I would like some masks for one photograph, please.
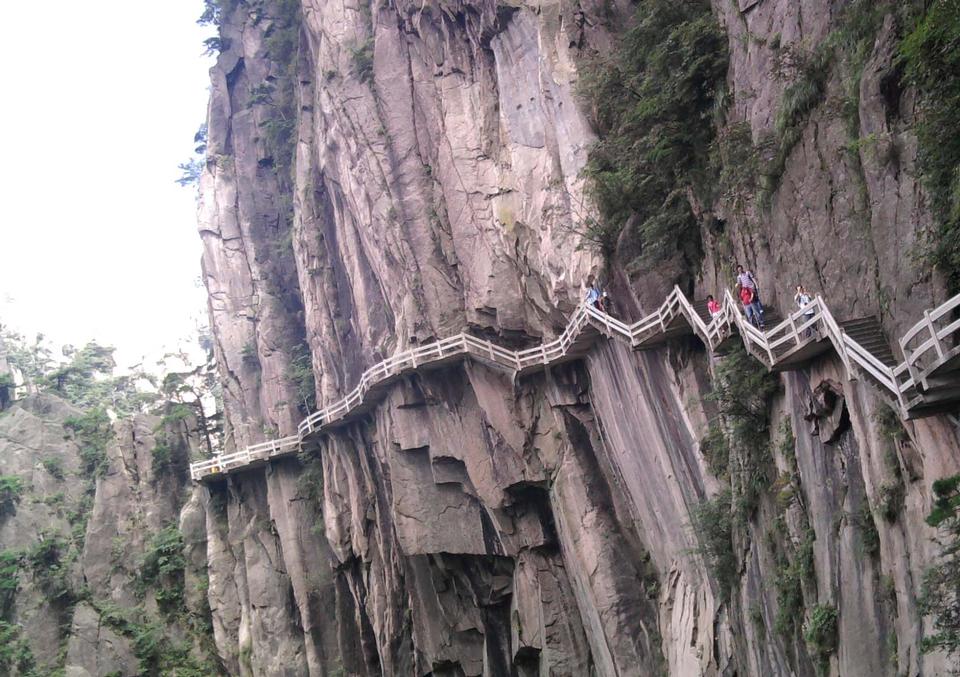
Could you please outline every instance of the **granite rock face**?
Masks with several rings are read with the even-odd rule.
[[[59,668],[72,677],[143,674],[144,657],[134,643],[144,628],[155,628],[157,637],[179,644],[202,661],[208,657],[201,640],[204,632],[193,632],[210,618],[205,596],[186,595],[186,609],[171,613],[160,605],[163,591],[198,591],[198,582],[206,578],[206,533],[181,528],[188,553],[200,543],[200,556],[193,558],[170,580],[145,580],[144,560],[154,547],[159,533],[177,533],[178,522],[190,512],[183,506],[190,496],[188,465],[196,441],[189,418],[175,421],[143,414],[115,423],[99,471],[90,469],[89,443],[71,423],[85,414],[52,394],[39,394],[20,399],[0,416],[0,475],[21,479],[19,498],[0,513],[0,554],[4,559],[4,594],[0,602],[1,620],[18,628],[4,649],[19,657],[1,665],[11,675],[52,674]]]
[[[917,420],[893,438],[876,420],[882,403],[868,382],[851,381],[829,354],[778,379],[766,410],[762,488],[733,528],[734,586],[721,584],[691,525],[704,501],[723,495],[728,479],[715,473],[703,449],[718,408],[708,396],[718,361],[693,338],[642,355],[602,339],[585,360],[519,379],[473,362],[403,379],[364,418],[310,443],[304,454],[197,488],[180,522],[193,533],[191,557],[209,567],[208,599],[218,654],[231,675],[816,675],[941,674],[942,658],[920,652],[919,582],[936,549],[924,521],[933,480],[960,470],[958,431],[946,416]],[[612,44],[625,9],[614,4],[452,2],[357,5],[270,2],[240,3],[222,17],[223,51],[211,72],[210,151],[201,185],[204,268],[233,447],[292,432],[303,413],[289,367],[298,345],[308,345],[321,406],[344,394],[372,363],[407,347],[467,330],[517,346],[555,335],[582,295],[582,280],[601,266],[578,233],[592,212],[581,175],[594,136],[574,91],[579,60]],[[906,256],[930,216],[913,174],[912,94],[890,91],[895,45],[889,20],[879,34],[857,84],[860,133],[897,148],[896,157],[865,143],[851,156],[849,132],[830,102],[850,89],[841,72],[833,75],[788,158],[768,211],[724,203],[709,206],[724,230],[703,230],[708,251],[695,290],[701,296],[728,285],[729,262],[743,259],[758,273],[767,301],[786,310],[797,282],[828,295],[832,309],[844,319],[877,314],[892,338],[945,296],[937,278]],[[746,124],[755,143],[765,149],[790,73],[774,73],[783,50],[812,50],[838,23],[843,2],[714,2],[714,13],[729,35],[731,123]],[[619,271],[628,313],[650,309],[670,291],[656,272]],[[273,135],[282,83],[291,76],[296,106],[289,178]],[[802,632],[817,604],[837,609],[837,650],[821,657]],[[276,36],[295,9],[299,50],[293,60],[279,52]]]

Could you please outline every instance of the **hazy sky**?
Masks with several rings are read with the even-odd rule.
[[[0,107],[0,139],[3,153],[0,176],[0,322],[27,333],[43,330],[57,342],[81,344],[92,338],[117,346],[120,364],[129,364],[144,354],[157,355],[189,333],[203,312],[204,294],[198,289],[200,246],[195,223],[195,192],[174,183],[178,164],[190,157],[193,135],[205,116],[210,59],[203,56],[202,40],[212,32],[194,23],[202,11],[202,0],[131,1],[127,0],[8,2],[0,28],[0,72],[4,93]]]

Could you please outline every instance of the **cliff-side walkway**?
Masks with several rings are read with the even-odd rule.
[[[342,399],[308,416],[299,426],[298,434],[257,444],[238,451],[191,464],[191,477],[196,481],[214,480],[232,472],[264,464],[270,459],[298,453],[303,442],[369,411],[384,395],[391,383],[413,372],[435,369],[470,357],[521,376],[560,363],[582,358],[601,336],[624,341],[637,350],[653,349],[680,335],[697,335],[712,353],[724,354],[739,337],[748,352],[774,372],[796,369],[819,354],[833,350],[841,360],[850,379],[864,378],[874,385],[891,406],[906,420],[950,410],[960,399],[960,294],[931,310],[898,341],[905,360],[897,363],[875,319],[859,319],[842,322],[835,319],[821,296],[764,332],[748,322],[729,290],[725,293],[720,312],[711,317],[702,302],[693,303],[676,286],[657,310],[629,325],[591,306],[580,304],[560,337],[532,348],[514,351],[465,333],[398,353],[365,371],[356,387]]]

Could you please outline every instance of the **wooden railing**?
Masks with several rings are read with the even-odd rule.
[[[894,367],[887,366],[844,332],[820,296],[767,331],[761,331],[747,320],[740,305],[729,291],[725,291],[720,311],[706,323],[679,288],[675,286],[658,309],[630,325],[594,307],[583,304],[579,306],[558,338],[535,347],[514,351],[465,333],[460,334],[398,353],[363,372],[357,386],[343,398],[308,416],[299,426],[297,435],[261,443],[230,454],[221,455],[191,465],[191,476],[197,480],[298,451],[304,439],[337,423],[373,399],[370,390],[383,387],[404,374],[433,367],[469,356],[495,364],[515,373],[551,365],[565,358],[583,331],[590,326],[609,337],[621,339],[637,348],[669,331],[681,317],[713,352],[736,331],[749,353],[771,369],[810,343],[824,339],[829,340],[851,379],[865,373],[882,387],[897,405],[902,415],[907,416],[919,374],[924,378],[940,364],[960,353],[954,336],[960,329],[960,320],[950,322],[949,318],[960,305],[960,294],[930,312],[905,335],[901,342],[906,361]]]

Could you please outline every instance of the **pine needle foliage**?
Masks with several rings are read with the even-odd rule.
[[[638,5],[633,24],[612,54],[595,57],[582,66],[578,91],[589,107],[600,139],[591,151],[585,172],[591,194],[599,209],[601,219],[588,225],[585,238],[609,257],[616,249],[620,234],[629,219],[637,219],[635,248],[644,263],[680,255],[690,269],[697,267],[701,254],[699,228],[685,193],[704,176],[711,143],[715,135],[712,115],[728,66],[727,41],[706,0],[648,0]]]
[[[19,502],[23,491],[23,479],[17,476],[7,475],[0,475],[0,517],[15,512],[16,506]]]
[[[705,500],[691,510],[691,526],[698,542],[696,553],[701,556],[705,564],[719,587],[720,597],[725,601],[729,600],[730,592],[736,583],[738,572],[737,558],[734,550],[732,510],[732,498],[730,490],[726,489],[711,499]]]
[[[960,0],[936,0],[931,2],[913,30],[906,36],[901,45],[901,54],[905,68],[907,81],[919,90],[919,120],[916,128],[918,139],[918,166],[921,179],[931,198],[936,223],[926,242],[925,258],[946,276],[951,293],[960,292]]]

